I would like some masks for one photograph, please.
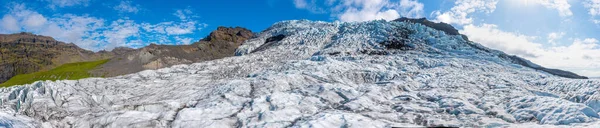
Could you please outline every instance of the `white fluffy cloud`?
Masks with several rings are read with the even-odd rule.
[[[590,76],[600,76],[600,48],[598,45],[598,40],[594,38],[586,38],[584,39],[575,39],[571,45],[567,46],[552,47],[545,50],[542,57],[535,58],[531,58],[532,61],[540,63],[546,66],[551,67],[573,71],[580,74]]]
[[[498,2],[498,0],[459,0],[455,1],[455,6],[450,9],[450,11],[444,12],[439,11],[434,11],[431,16],[434,16],[436,21],[453,24],[463,25],[472,24],[473,22],[473,18],[469,16],[473,13],[480,12],[487,13],[491,13],[496,9],[496,5]]]
[[[470,25],[465,26],[461,33],[467,35],[469,39],[474,41],[480,43],[485,46],[488,47],[503,51],[509,54],[518,55],[524,57],[534,57],[541,56],[537,53],[539,53],[542,46],[543,45],[535,43],[528,41],[534,37],[517,34],[506,32],[499,30],[497,25],[489,24],[484,24],[480,26]]]
[[[294,4],[296,8],[303,9],[305,9],[307,6],[307,1],[303,0],[294,0]]]
[[[317,4],[318,0],[295,0],[293,1],[296,8],[301,9],[305,9],[311,12],[312,13],[316,13],[320,14],[321,13],[325,13],[325,9],[321,8]],[[331,1],[333,0],[328,0]]]
[[[176,11],[173,15],[177,17],[182,21],[178,22],[173,22],[171,21],[167,22],[163,22],[156,24],[150,24],[146,23],[142,24],[142,27],[145,31],[158,33],[162,34],[173,35],[177,35],[190,34],[197,30],[202,29],[200,28],[206,27],[206,24],[200,23],[197,22],[199,21],[189,20],[196,17],[190,9],[183,9],[181,10],[176,10]]]
[[[556,42],[555,41],[562,38],[566,33],[562,32],[556,33],[558,32],[551,32],[553,33],[549,33],[547,38],[549,43],[554,44],[552,45],[556,45]]]
[[[586,7],[588,9],[588,13],[593,16],[595,16],[600,15],[600,0],[587,0],[583,2],[585,8]]]
[[[48,6],[53,9],[55,9],[57,7],[62,7],[79,6],[88,6],[91,1],[92,0],[42,0],[40,1],[44,1],[48,2]]]
[[[42,27],[47,21],[47,19],[43,16],[41,14],[35,13],[26,17],[22,21],[26,28],[31,29],[36,29]]]
[[[106,37],[105,38],[102,43],[104,43],[105,47],[112,48],[120,46],[127,46],[128,40],[127,38],[132,38],[139,37],[140,35],[140,25],[135,22],[136,21],[130,20],[126,20],[121,19],[114,21],[108,26],[109,30],[103,31],[102,36]]]
[[[570,9],[571,5],[568,2],[568,0],[533,0],[533,1],[546,7],[546,8],[555,9],[559,12],[559,15],[564,17],[573,15],[572,11]]]
[[[600,16],[600,0],[585,0],[583,3],[584,7],[588,9],[588,14],[590,14],[592,18],[591,20],[593,23],[600,24],[600,20],[594,18],[597,16]]]
[[[22,27],[24,27],[28,29],[37,29],[43,26],[47,21],[47,19],[39,13],[25,9],[25,5],[23,4],[17,4],[11,3],[13,4],[12,8],[8,9],[9,14],[5,14],[0,22],[1,22],[1,28],[5,29],[5,30],[1,32],[15,32],[19,31]]]
[[[470,14],[477,13],[491,13],[495,11],[498,0],[457,0],[454,7],[452,7],[449,11],[443,12],[439,10],[432,12],[432,17],[435,17],[436,21],[454,24],[459,25],[464,25],[473,24],[473,18]],[[551,9],[555,9],[559,12],[559,16],[566,17],[574,15],[570,9],[571,5],[568,2],[568,0],[511,0],[514,2],[518,2],[526,4],[538,4]]]
[[[484,23],[477,25],[474,24],[474,20],[473,13],[493,13],[499,0],[457,0],[454,7],[445,12],[435,11],[431,15],[438,21],[455,24],[464,28],[460,32],[466,35],[472,40],[490,48],[506,52],[506,53],[523,57],[543,66],[567,70],[583,75],[592,76],[600,76],[600,49],[597,45],[598,41],[594,38],[576,39],[571,39],[572,43],[566,46],[557,46],[557,41],[562,39],[567,34],[564,32],[553,32],[548,34],[546,38],[548,43],[552,44],[551,46],[543,45],[546,43],[538,43],[546,41],[540,41],[538,37],[503,31],[497,25]],[[519,2],[523,4],[534,4],[541,5],[547,8],[557,10],[560,17],[568,17],[573,15],[570,9],[571,6],[567,0],[515,0],[512,2]],[[597,7],[600,8],[600,2],[593,3],[600,0],[588,0],[586,7],[589,7],[591,15],[600,15],[600,12],[593,12],[597,10],[591,8]]]
[[[415,0],[401,0],[400,3],[398,3],[395,5],[399,7],[395,7],[400,10],[401,15],[411,17],[423,17],[424,9],[424,4],[419,2]]]
[[[43,35],[54,37],[56,39],[70,43],[74,43],[81,47],[90,49],[96,42],[89,40],[85,40],[89,33],[92,33],[97,30],[104,26],[104,20],[98,18],[85,16],[81,16],[69,14],[65,14],[65,15],[49,18],[49,20],[45,25],[44,23],[45,28],[42,28],[36,31],[31,31]],[[30,29],[23,29],[24,31],[28,31]]]
[[[178,42],[177,45],[188,45],[192,43],[193,38],[178,37],[175,37],[175,38],[177,41]]]
[[[171,21],[154,24],[148,23],[140,23],[126,18],[113,21],[107,21],[101,18],[87,16],[85,15],[61,14],[56,14],[51,17],[46,17],[35,11],[28,9],[22,4],[16,4],[10,8],[9,12],[0,19],[0,33],[15,33],[25,31],[53,37],[58,40],[70,43],[74,43],[83,48],[96,51],[101,50],[110,50],[116,47],[122,46],[139,47],[143,46],[143,41],[152,42],[157,42],[160,44],[189,44],[195,38],[202,38],[200,37],[187,37],[186,34],[190,34],[200,30],[207,25],[196,21],[192,11],[188,9],[175,11],[175,16],[179,18],[179,21]]]
[[[119,5],[115,6],[116,7],[112,8],[122,13],[136,13],[141,10],[140,7],[140,5],[135,5],[131,2],[133,1],[123,0],[125,1],[121,1]]]
[[[0,32],[15,32],[19,30],[20,30],[20,28],[17,20],[14,16],[10,15],[4,15],[2,19],[0,21],[0,27]]]
[[[164,22],[156,24],[147,24],[149,23],[142,24],[142,28],[147,31],[149,32],[153,32],[163,34],[171,35],[175,35],[190,34],[197,30],[206,26],[205,24],[199,24],[195,22],[197,21],[191,21],[189,22],[176,22],[178,23],[172,22]]]
[[[310,12],[317,13],[321,13],[326,11],[324,10],[329,10],[332,16],[341,21],[347,22],[358,21],[363,21],[378,20],[382,19],[387,20],[393,20],[402,17],[422,17],[424,5],[416,0],[402,0],[394,2],[389,0],[327,0],[323,1],[313,0],[294,0],[295,8],[309,10]]]
[[[489,24],[478,25],[480,26],[470,25],[466,25],[461,32],[469,37],[469,39],[479,43],[487,47],[503,51],[509,54],[521,56],[543,66],[567,70],[572,71],[581,75],[592,76],[600,76],[600,47],[598,47],[598,40],[593,38],[579,39],[574,39],[573,43],[567,46],[559,46],[545,47],[540,43],[535,42],[535,37],[503,31],[499,29],[497,25]],[[563,33],[549,34],[551,36],[555,39],[560,37]]]

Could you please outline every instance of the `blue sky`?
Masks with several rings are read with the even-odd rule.
[[[120,46],[138,48],[154,43],[175,45],[192,43],[204,37],[218,26],[242,26],[258,33],[276,22],[284,20],[303,19],[327,21],[357,22],[381,19],[390,20],[400,17],[425,17],[434,21],[450,23],[471,39],[488,47],[504,51],[511,54],[520,56],[547,67],[564,69],[588,76],[600,76],[600,49],[598,45],[600,37],[600,0],[229,0],[225,1],[191,0],[124,0],[0,0],[0,33],[15,33],[24,31],[53,37],[60,41],[71,42],[83,48],[96,51],[105,49],[109,50]]]

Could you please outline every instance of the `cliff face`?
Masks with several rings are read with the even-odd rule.
[[[57,41],[51,37],[36,35],[29,33],[19,33],[17,34],[0,34],[0,83],[5,81],[16,75],[36,72],[42,70],[47,70],[66,63],[82,61],[88,61],[109,58],[113,54],[107,53],[96,53],[80,48],[73,44],[68,44],[63,42]]]

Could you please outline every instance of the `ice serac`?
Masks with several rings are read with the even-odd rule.
[[[74,81],[43,81],[32,84],[0,89],[0,125],[18,127],[409,127],[432,126],[482,127],[599,127],[598,113],[600,109],[600,80],[567,79],[520,65],[499,57],[502,53],[466,40],[461,35],[451,35],[418,23],[377,21],[365,22],[324,22],[301,20],[279,22],[244,43],[234,52],[237,56],[186,65],[181,65],[105,79],[93,78]]]

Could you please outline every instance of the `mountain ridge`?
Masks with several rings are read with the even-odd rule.
[[[0,84],[17,75],[49,70],[60,65],[69,63],[100,60],[107,59],[112,59],[98,68],[90,71],[91,75],[97,77],[109,77],[128,74],[150,69],[156,69],[179,64],[188,64],[208,60],[216,59],[233,55],[234,50],[245,40],[253,36],[253,34],[250,30],[240,27],[225,27],[221,26],[203,39],[190,45],[159,45],[153,44],[141,48],[135,49],[124,47],[118,47],[110,51],[103,50],[96,52],[83,49],[72,43],[66,43],[58,41],[51,37],[24,32],[12,34],[0,34],[0,60],[4,60],[0,64]],[[28,61],[27,56],[34,56],[34,60]],[[26,60],[21,63],[19,60]]]
[[[161,45],[151,44],[148,46],[138,49],[134,49],[114,57],[115,58],[100,67],[99,69],[92,71],[94,74],[103,75],[109,77],[129,74],[151,69],[157,69],[180,64],[189,64],[208,60],[219,59],[225,57],[233,56],[234,50],[246,40],[254,35],[250,30],[240,27],[226,27],[220,26],[204,38],[197,42],[187,45]]]

